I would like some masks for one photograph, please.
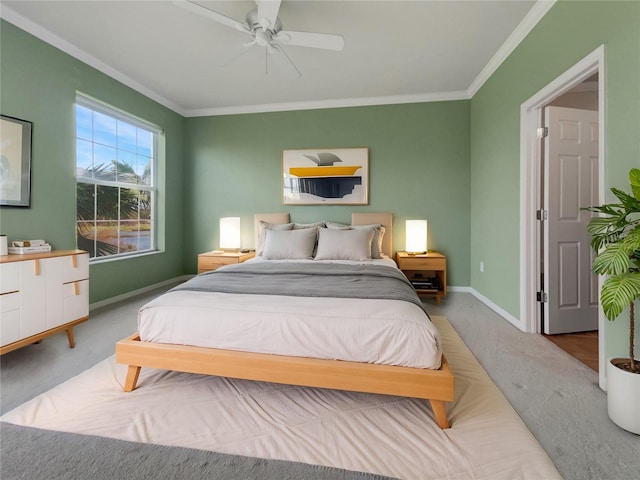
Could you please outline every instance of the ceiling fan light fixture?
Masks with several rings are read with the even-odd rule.
[[[256,30],[255,33],[255,39],[257,44],[263,47],[266,47],[270,45],[271,41],[271,33],[267,30]]]

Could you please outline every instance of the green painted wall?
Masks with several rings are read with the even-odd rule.
[[[394,243],[396,251],[404,249],[404,219],[423,218],[428,220],[429,249],[437,249],[448,256],[448,284],[469,286],[470,190],[469,163],[469,101],[457,101],[255,114],[192,118],[187,119],[187,140],[190,150],[189,204],[191,208],[188,229],[191,249],[185,259],[191,271],[195,271],[196,253],[212,249],[218,246],[218,217],[241,216],[243,244],[253,246],[253,213],[290,211],[293,221],[304,222],[322,219],[350,222],[350,211],[390,211],[394,213]],[[369,206],[283,206],[281,190],[281,155],[283,149],[318,148],[325,147],[368,147],[370,157]]]
[[[514,316],[519,317],[519,105],[600,45],[606,44],[607,82],[606,185],[626,188],[626,172],[640,161],[640,2],[562,1],[558,2],[470,101],[444,102],[192,118],[185,119],[140,94],[3,21],[0,30],[0,106],[3,114],[34,121],[32,209],[1,209],[0,230],[13,238],[46,237],[57,248],[75,248],[75,203],[73,106],[76,89],[165,127],[166,150],[164,183],[164,254],[91,265],[92,303],[196,270],[196,254],[217,247],[219,216],[242,216],[244,245],[253,246],[253,212],[290,211],[295,221],[304,222],[323,218],[347,222],[351,211],[392,211],[395,215],[394,242],[398,250],[404,245],[404,219],[426,217],[429,221],[429,246],[449,256],[449,284],[463,286],[469,285]],[[370,149],[369,206],[284,207],[281,202],[281,151],[288,148],[342,147],[363,145]],[[607,325],[607,353],[618,353],[626,343],[625,319]],[[479,261],[485,262],[485,273],[479,273]]]
[[[33,122],[32,167],[32,185],[31,208],[1,208],[0,213],[0,230],[11,239],[30,238],[45,238],[57,249],[72,249],[76,247],[75,228],[75,159],[74,106],[76,91],[80,91],[165,128],[166,155],[163,161],[164,166],[159,179],[165,193],[159,200],[165,222],[161,227],[165,232],[163,253],[132,259],[123,259],[91,265],[90,302],[95,302],[172,278],[183,273],[183,212],[186,208],[183,195],[184,118],[68,55],[2,20],[0,24],[0,109],[2,114],[27,120]]]
[[[519,219],[520,105],[603,43],[606,45],[606,174],[605,184],[608,189],[613,186],[628,189],[627,174],[630,168],[640,166],[640,2],[592,1],[559,1],[484,85],[471,102],[471,286],[517,318],[520,314],[519,293]],[[607,355],[624,354],[628,341],[628,316],[607,325]],[[479,261],[485,262],[485,273],[479,273]]]

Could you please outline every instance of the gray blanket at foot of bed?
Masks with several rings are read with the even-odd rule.
[[[398,269],[382,265],[355,265],[315,263],[288,263],[250,262],[225,266],[213,271],[206,272],[173,289],[178,290],[206,291],[228,293],[320,297],[376,299],[386,299],[406,301],[423,308],[423,304],[404,274]]]

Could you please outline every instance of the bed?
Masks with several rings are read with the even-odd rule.
[[[336,225],[319,230],[313,254],[317,259],[290,261],[291,250],[281,253],[284,238],[310,238],[308,232],[282,233],[291,230],[288,214],[255,215],[256,225],[269,224],[273,229],[256,229],[259,258],[270,261],[252,261],[200,275],[154,300],[140,309],[137,332],[116,344],[116,362],[129,366],[123,389],[127,392],[135,390],[141,367],[145,367],[268,382],[428,399],[439,428],[450,428],[445,403],[454,400],[454,377],[438,344],[438,335],[423,309],[403,297],[407,293],[400,287],[401,279],[392,278],[394,287],[388,289],[387,276],[395,277],[394,269],[384,265],[392,254],[392,215],[388,213],[353,213],[351,227]],[[366,234],[381,260],[372,262],[334,261],[331,251],[336,239],[358,239],[358,246]],[[324,282],[334,284],[332,296],[300,295],[296,292],[284,294],[262,291],[267,287],[260,278],[284,279],[276,288],[311,290],[308,268],[315,278],[331,274]],[[385,328],[384,313],[390,311],[399,318],[407,314],[403,336],[393,333],[400,340],[385,351],[378,352]],[[337,314],[352,318],[359,317],[369,323],[356,323],[353,331],[336,331],[322,323],[305,321],[318,315],[324,323],[337,323],[340,330],[349,323]],[[363,298],[356,299],[357,306],[351,307],[350,293],[337,293],[350,290],[349,283],[354,281]],[[249,277],[256,277],[250,292],[232,290],[234,283],[242,284]],[[364,349],[347,353],[347,347],[355,337],[364,339]],[[368,225],[381,225],[384,235],[375,238]],[[231,335],[214,339],[206,330],[224,333],[230,327]],[[224,288],[220,291],[209,291],[209,280],[208,276]],[[268,338],[273,340],[249,344],[249,338]],[[207,315],[221,317],[207,327]],[[320,340],[318,329],[328,332],[328,340]],[[302,331],[289,328],[294,321],[302,324]],[[268,324],[269,334],[260,331],[261,323]],[[230,311],[226,327],[222,314]],[[366,278],[366,288],[361,287],[360,278]],[[358,279],[353,280],[351,271],[357,271]],[[405,350],[416,355],[402,356]],[[301,230],[314,225],[301,225]],[[360,310],[365,303],[368,310]],[[192,338],[185,338],[187,330]]]

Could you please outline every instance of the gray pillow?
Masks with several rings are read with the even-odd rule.
[[[312,259],[317,236],[317,229],[281,230],[267,229],[262,258],[269,260],[300,259]]]
[[[319,230],[317,252],[315,256],[315,260],[353,260],[358,261],[367,260],[371,260],[371,246],[374,233],[372,229],[337,229],[328,228]]]
[[[294,223],[293,225],[293,229],[296,230],[301,229],[320,228],[324,228],[326,222],[322,221],[318,222],[317,222],[309,224],[304,224]]]
[[[373,229],[374,233],[371,250],[371,258],[378,259],[382,258],[382,241],[386,230],[385,227],[379,224],[375,224],[358,226],[350,226],[333,222],[326,222],[326,227],[330,229],[339,229],[343,230],[350,229]]]
[[[256,248],[256,256],[262,256],[264,248],[264,244],[267,230],[291,230],[293,227],[293,223],[281,224],[276,224],[267,222],[260,220],[258,223],[258,229],[259,229]]]

